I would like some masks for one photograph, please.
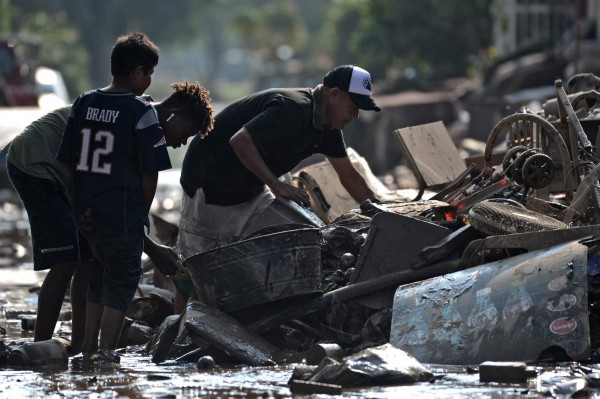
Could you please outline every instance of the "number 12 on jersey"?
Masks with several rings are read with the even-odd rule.
[[[111,174],[112,163],[101,160],[105,156],[111,154],[114,148],[114,135],[111,131],[102,130],[92,133],[92,130],[88,128],[81,129],[81,144],[79,161],[76,166],[76,170],[81,171],[104,174]],[[90,145],[92,140],[101,144],[92,150]],[[91,157],[91,168],[89,161]]]

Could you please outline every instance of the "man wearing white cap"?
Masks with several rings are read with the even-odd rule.
[[[370,74],[364,69],[351,65],[343,65],[333,69],[324,76],[323,83],[314,88],[270,89],[239,99],[221,111],[216,117],[213,131],[205,138],[195,137],[190,144],[184,160],[180,182],[185,192],[179,230],[178,246],[183,256],[188,257],[213,248],[239,235],[252,218],[260,213],[277,197],[289,199],[308,206],[310,197],[305,191],[277,179],[290,171],[302,160],[313,154],[322,153],[328,158],[344,187],[358,203],[377,198],[348,157],[341,130],[350,122],[359,117],[359,109],[380,111],[372,96]]]

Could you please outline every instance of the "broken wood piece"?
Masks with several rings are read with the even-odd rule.
[[[500,362],[486,361],[479,366],[480,382],[518,383],[523,383],[527,382],[528,375],[526,362]]]
[[[322,383],[310,381],[293,380],[289,383],[290,391],[294,394],[306,394],[304,395],[317,394],[341,395],[342,391],[342,386],[340,385]]]

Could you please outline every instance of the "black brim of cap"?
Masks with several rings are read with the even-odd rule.
[[[350,96],[353,102],[359,109],[366,110],[372,110],[378,112],[380,111],[380,107],[377,106],[373,98],[369,96],[352,93],[348,93]]]

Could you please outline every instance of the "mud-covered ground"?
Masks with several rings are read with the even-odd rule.
[[[287,384],[295,365],[276,367],[241,367],[233,369],[217,369],[209,371],[199,371],[194,363],[180,363],[168,362],[158,365],[152,363],[149,357],[141,353],[141,348],[134,347],[121,354],[121,366],[83,370],[71,360],[67,369],[23,370],[0,368],[0,398],[42,397],[55,398],[77,398],[82,397],[105,398],[215,398],[243,397],[248,398],[282,398],[292,396]],[[536,392],[544,379],[561,379],[559,369],[541,379],[532,380],[527,384],[507,385],[489,384],[485,386],[479,383],[479,377],[477,373],[457,372],[436,367],[432,369],[437,377],[436,382],[399,387],[376,387],[348,390],[344,390],[342,397],[363,398],[382,398],[415,397],[427,398],[454,397],[458,398],[540,397]],[[36,279],[43,278],[43,273],[33,273],[29,264],[5,267],[0,270],[3,277],[9,276],[0,282],[0,306],[11,311],[35,308],[36,294],[29,289],[37,284]],[[13,319],[5,320],[3,311],[0,323],[7,326],[7,335],[3,338],[7,343],[16,340],[31,340],[31,334],[21,331],[20,320]],[[68,314],[68,304],[64,310]]]

